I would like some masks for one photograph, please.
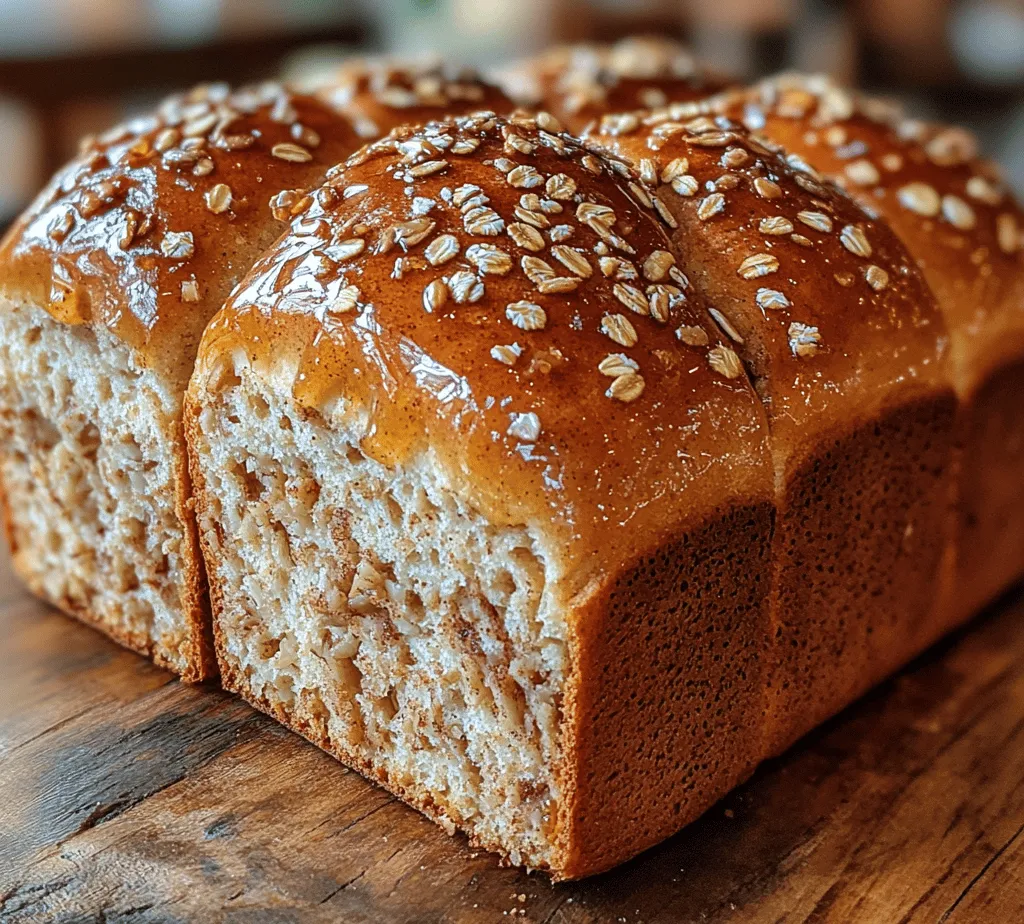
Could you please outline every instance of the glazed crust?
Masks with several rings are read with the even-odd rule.
[[[895,232],[932,290],[951,336],[951,374],[961,395],[968,396],[998,367],[1017,358],[1024,349],[1024,267],[1021,246],[1024,214],[1003,185],[996,167],[978,156],[976,141],[968,131],[907,119],[894,106],[852,92],[821,78],[786,75],[760,83],[748,91],[724,94],[715,105],[831,179]]]
[[[650,183],[676,225],[672,232],[678,250],[687,253],[686,267],[702,277],[720,318],[764,398],[770,396],[775,439],[797,446],[814,442],[814,430],[871,418],[908,379],[923,391],[949,387],[944,353],[944,324],[928,286],[894,232],[825,184],[815,171],[797,169],[780,154],[769,149],[739,125],[698,117],[682,122],[660,112],[646,119],[626,115],[587,134],[591,144],[627,159]],[[689,243],[699,237],[700,249]]]
[[[484,80],[475,72],[466,68],[455,69],[431,57],[418,60],[369,57],[347,61],[316,90],[317,96],[350,119],[362,139],[368,142],[379,138],[400,125],[420,125],[434,119],[456,116],[484,110],[506,115],[517,106],[499,87]]]

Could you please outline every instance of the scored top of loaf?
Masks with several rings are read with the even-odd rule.
[[[951,332],[956,372],[964,387],[981,380],[1002,357],[1018,355],[1024,344],[1024,215],[1000,179],[998,167],[978,157],[977,142],[967,130],[905,118],[897,105],[852,92],[822,76],[786,74],[764,81],[747,90],[725,94],[714,106],[741,120],[752,130],[766,135],[835,180],[868,209],[891,225],[921,268],[938,301]]]
[[[311,194],[288,234],[256,266],[206,332],[192,389],[213,388],[223,369],[243,358],[309,408],[355,431],[365,453],[392,466],[423,453],[440,465],[451,483],[496,523],[541,523],[563,543],[557,556],[610,571],[665,539],[665,532],[705,518],[737,497],[763,499],[772,491],[763,413],[733,353],[670,256],[663,221],[649,195],[570,137],[559,133],[551,116],[500,118],[482,114],[395,131],[330,172],[328,183]]]
[[[574,130],[579,130],[602,113],[663,106],[669,103],[701,99],[727,86],[729,82],[699,67],[688,50],[673,40],[654,37],[629,37],[610,45],[588,44],[558,46],[496,72],[495,78],[510,97],[523,106],[548,110],[565,121]]]
[[[330,166],[360,143],[349,121],[312,97],[292,93],[274,83],[232,93],[223,85],[204,86],[169,98],[153,112],[83,141],[80,155],[58,173],[7,235],[0,250],[0,286],[11,296],[27,299],[65,323],[104,325],[137,350],[142,360],[170,374],[184,387],[205,324],[258,254],[282,231],[296,194],[282,191],[310,185]]]

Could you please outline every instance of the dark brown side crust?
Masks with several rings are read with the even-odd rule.
[[[935,639],[943,629],[933,624],[939,566],[946,543],[952,498],[954,396],[948,393],[906,404],[820,447],[814,458],[791,473],[776,524],[774,589],[778,614],[768,692],[769,735],[764,757],[778,754],[813,727],[839,711]]]
[[[762,703],[769,625],[770,552],[773,512],[770,504],[738,507],[664,545],[618,578],[584,616],[578,654],[575,702],[568,704],[574,739],[563,745],[575,779],[567,824],[570,852],[558,875],[572,879],[605,870],[655,844],[696,818],[729,790],[748,777],[761,758]]]
[[[959,509],[957,519],[957,566],[954,589],[955,610],[947,614],[948,623],[942,629],[952,628],[976,613],[1024,575],[1024,371],[1024,360],[1010,363],[995,371],[973,397],[966,415]]]

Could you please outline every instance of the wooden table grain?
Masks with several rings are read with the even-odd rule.
[[[1024,922],[1024,594],[1018,591],[755,775],[696,824],[616,871],[587,881],[554,886],[542,876],[500,867],[493,857],[445,834],[408,808],[237,700],[212,688],[191,688],[29,597],[14,580],[4,551],[0,566],[0,922],[405,922],[411,924],[520,921],[535,924],[675,924],[679,922],[870,922],[874,924]]]

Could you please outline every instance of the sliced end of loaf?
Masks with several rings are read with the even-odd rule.
[[[196,681],[213,673],[214,664],[203,627],[194,540],[182,522],[181,509],[188,486],[178,398],[169,393],[155,372],[137,366],[132,350],[104,330],[61,324],[36,306],[8,301],[0,307],[0,469],[15,567],[35,594],[103,631],[121,643]]]
[[[224,684],[447,827],[465,830],[475,842],[506,855],[513,863],[549,869],[557,864],[559,717],[565,672],[565,627],[544,555],[526,527],[490,523],[461,501],[427,453],[395,470],[363,455],[359,437],[342,421],[331,421],[296,406],[289,395],[246,371],[205,399],[189,424],[197,466],[197,503],[214,598],[218,653]]]

